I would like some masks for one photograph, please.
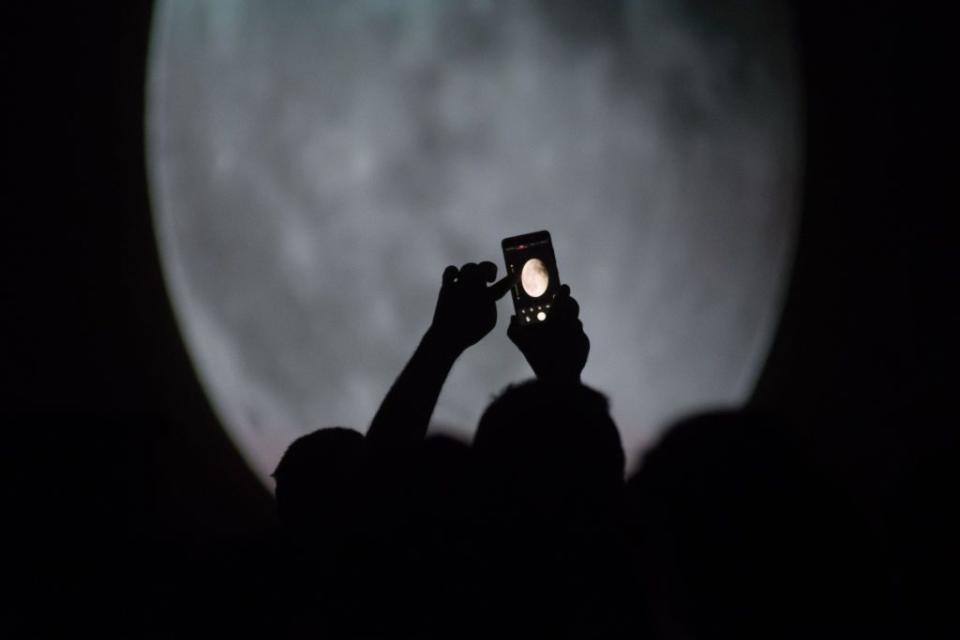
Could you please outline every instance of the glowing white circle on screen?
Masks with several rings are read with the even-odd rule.
[[[542,311],[541,311],[537,313],[537,319],[540,321],[544,321],[546,318],[546,313]]]
[[[533,258],[528,260],[524,265],[521,272],[521,281],[524,291],[530,296],[534,298],[542,296],[547,291],[549,284],[549,275],[545,265],[540,259]]]

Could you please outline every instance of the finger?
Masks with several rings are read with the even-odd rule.
[[[500,280],[489,286],[487,290],[490,294],[493,300],[498,300],[504,296],[514,285],[518,279],[514,274],[509,274]]]
[[[450,265],[445,268],[442,277],[442,285],[449,285],[455,281],[459,273],[459,269],[456,266]]]
[[[571,299],[570,299],[562,305],[558,305],[554,313],[550,316],[554,320],[555,326],[563,326],[565,331],[577,325],[582,325],[582,321],[578,318],[579,310],[579,305]]]
[[[570,287],[567,285],[562,285],[559,289],[554,302],[554,314],[559,318],[567,319],[576,317],[579,312],[579,306],[575,300],[572,307],[569,302],[573,299],[570,295]]]
[[[460,279],[468,281],[476,280],[478,277],[479,266],[475,263],[466,263],[460,269]]]
[[[479,273],[485,282],[491,283],[495,281],[497,273],[497,266],[492,262],[484,261],[478,264]]]

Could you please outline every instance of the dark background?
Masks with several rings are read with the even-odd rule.
[[[3,602],[20,634],[71,633],[90,624],[110,634],[233,628],[250,632],[254,611],[271,601],[275,532],[272,498],[245,465],[217,423],[193,370],[171,313],[155,246],[144,166],[143,93],[151,2],[34,4],[28,9],[3,8],[0,65],[3,75],[2,287],[0,291],[3,452],[0,462],[7,559],[3,573],[15,597]],[[873,523],[885,551],[876,559],[894,574],[905,621],[931,635],[944,630],[952,603],[937,581],[956,574],[956,422],[950,396],[958,319],[949,302],[958,292],[946,186],[948,171],[946,88],[952,81],[944,17],[887,2],[798,3],[797,14],[806,85],[806,155],[803,214],[797,260],[779,333],[754,395],[754,402],[800,416],[822,456]]]

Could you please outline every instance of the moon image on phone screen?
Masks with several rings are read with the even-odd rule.
[[[521,272],[521,283],[525,292],[531,297],[536,298],[540,297],[547,291],[549,284],[549,275],[545,264],[539,258],[530,258],[524,265]]]

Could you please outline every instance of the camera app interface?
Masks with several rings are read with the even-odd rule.
[[[516,243],[504,246],[504,256],[509,274],[520,274],[519,282],[511,290],[518,318],[521,324],[526,325],[544,321],[548,316],[560,285],[557,274],[556,263],[552,246],[549,237],[538,239],[519,239]]]

